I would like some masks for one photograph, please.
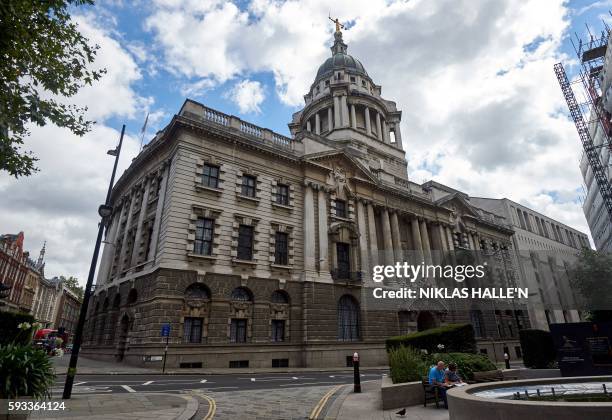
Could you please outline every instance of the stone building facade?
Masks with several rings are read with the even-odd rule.
[[[158,364],[166,341],[160,334],[163,324],[170,324],[168,367],[221,367],[344,366],[356,350],[364,365],[386,365],[385,338],[452,322],[475,322],[492,332],[500,322],[493,309],[471,309],[453,301],[403,301],[397,304],[379,304],[371,296],[373,266],[404,261],[442,262],[459,252],[485,249],[510,250],[513,230],[505,219],[473,205],[461,193],[437,197],[433,188],[410,181],[400,127],[401,113],[393,102],[382,98],[381,91],[358,60],[348,54],[340,32],[336,32],[331,57],[320,66],[315,80],[305,98],[305,107],[292,116],[290,138],[188,100],[165,128],[142,150],[114,187],[111,198],[114,212],[107,222],[106,238],[94,295],[90,303],[84,353],[135,364]],[[480,336],[481,350],[500,359],[495,343],[514,350],[517,338],[491,336]],[[516,322],[514,330],[530,324],[525,312],[514,308],[507,322]],[[514,270],[510,264],[501,277]]]

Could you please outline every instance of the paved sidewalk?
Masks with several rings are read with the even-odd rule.
[[[113,420],[122,420],[127,419],[138,420],[142,419],[171,420],[190,420],[197,413],[199,402],[194,398],[187,395],[178,395],[158,393],[152,394],[109,394],[75,395],[69,400],[65,400],[65,411],[33,411],[28,418],[62,419]],[[54,399],[51,401],[62,401]]]
[[[292,367],[290,368],[248,368],[244,369],[232,368],[212,368],[190,369],[166,369],[166,374],[195,374],[199,375],[222,374],[277,373],[321,372],[341,372],[339,371],[353,372],[353,368],[344,368],[340,367],[330,368],[304,368]],[[128,375],[141,374],[161,374],[161,368],[151,368],[137,367],[122,363],[91,359],[83,356],[79,356],[77,371],[81,375],[102,374],[106,375],[113,374],[124,374]],[[69,353],[61,357],[52,357],[51,359],[57,375],[63,375],[66,373],[70,358]],[[381,366],[377,367],[362,367],[362,369],[377,369],[386,370],[389,366]]]
[[[449,415],[448,410],[444,409],[437,409],[433,406],[424,407],[421,405],[406,407],[407,411],[404,417],[396,415],[400,408],[382,411],[381,386],[381,381],[377,380],[362,383],[362,393],[356,394],[352,392],[352,386],[347,387],[326,412],[325,420],[396,420],[400,419],[421,420],[449,420]]]

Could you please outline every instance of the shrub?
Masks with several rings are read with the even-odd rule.
[[[523,353],[523,362],[525,367],[541,369],[554,366],[556,358],[556,351],[551,333],[547,331],[534,329],[524,329],[519,331],[521,345]]]
[[[0,379],[0,399],[13,399],[19,397],[27,396],[39,399],[49,397],[49,389],[53,385],[55,377],[51,363],[44,351],[34,348],[30,345],[13,344],[9,344],[4,346],[0,346]]]
[[[409,382],[421,380],[423,376],[427,375],[428,369],[430,363],[427,356],[423,355],[420,351],[410,347],[399,346],[390,350],[388,354],[390,370],[390,375],[393,383]]]
[[[456,363],[459,374],[463,380],[473,380],[474,376],[474,372],[480,372],[493,370],[497,369],[496,365],[487,357],[479,354],[465,353],[438,353],[431,356],[432,364],[434,364],[438,361],[444,361],[447,365],[452,362]]]
[[[28,344],[31,340],[31,334],[22,333],[22,330],[18,329],[18,325],[22,323],[27,323],[32,324],[35,322],[35,318],[31,314],[8,312],[0,312],[0,346],[15,342],[22,344]]]
[[[392,337],[386,340],[387,351],[400,346],[412,347],[418,349],[424,349],[431,353],[439,351],[438,345],[442,344],[445,350],[450,352],[471,353],[476,353],[476,343],[472,326],[469,324],[451,324],[431,329],[402,336]]]

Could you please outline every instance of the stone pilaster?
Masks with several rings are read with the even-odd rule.
[[[170,165],[168,164],[163,168],[161,177],[161,183],[159,189],[159,193],[157,201],[154,224],[153,225],[151,245],[149,255],[156,261],[157,257],[157,253],[159,249],[159,235],[162,217],[164,208],[167,185],[169,174]]]
[[[381,122],[380,113],[376,112],[376,118],[375,116],[376,122],[377,137],[379,141],[383,141],[382,131],[382,127]]]
[[[401,241],[401,236],[400,232],[398,216],[396,212],[392,212],[390,216],[391,229],[393,246],[394,252],[394,257],[396,262],[404,260],[403,259]]]
[[[321,187],[318,191],[318,223],[319,245],[319,265],[321,273],[329,271],[329,267],[328,260],[329,262],[328,243],[328,223],[327,200],[327,194]]]
[[[342,123],[343,128],[344,127],[348,127],[350,125],[349,118],[349,114],[347,102],[347,97],[348,96],[344,95],[340,98],[341,105]]]
[[[372,134],[371,129],[371,123],[369,109],[366,105],[364,112],[365,124],[366,129],[366,133],[367,135],[371,135]]]
[[[389,214],[388,210],[385,207],[381,212],[382,231],[384,247],[385,255],[385,260],[387,265],[394,265],[394,254],[391,228]]]
[[[129,234],[130,229],[132,222],[132,217],[133,215],[136,196],[136,192],[132,190],[131,194],[130,203],[126,223],[122,240],[121,251],[122,256],[120,256],[118,273],[120,276],[122,272],[129,267],[126,268],[125,257],[127,250],[127,245]],[[127,264],[129,265],[131,261],[128,261]],[[134,244],[131,245],[134,246]]]
[[[146,178],[144,182],[145,182],[144,192],[143,193],[141,203],[141,207],[137,224],[137,228],[134,243],[134,251],[132,255],[131,265],[133,266],[137,264],[139,259],[139,255],[140,247],[142,241],[143,227],[146,216],[147,209],[148,205],[148,200],[150,191],[151,181],[149,178]]]
[[[355,106],[356,105],[352,104],[350,106],[351,125],[351,126],[354,130],[355,129],[357,128],[356,119],[356,111]]]
[[[340,100],[338,96],[334,96],[333,101],[334,99],[334,129],[335,127],[337,129],[341,127],[341,115],[340,104]]]
[[[367,203],[368,225],[369,233],[371,265],[373,266],[378,264],[378,245],[376,228],[375,221],[375,216],[374,209],[372,203]]]
[[[313,187],[307,183],[304,187],[304,269],[308,271],[315,271],[316,268],[315,263],[315,229],[314,206]]]
[[[367,231],[368,227],[366,223],[365,210],[364,204],[361,200],[357,200],[357,218],[359,234],[359,245],[360,251],[361,269],[363,272],[365,277],[369,279],[371,276],[371,270],[369,266],[369,262],[367,256],[368,252],[367,237]]]

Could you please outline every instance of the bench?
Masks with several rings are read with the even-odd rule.
[[[428,402],[434,401],[437,409],[439,407],[439,395],[437,387],[433,386],[429,384],[429,380],[427,376],[422,377],[422,383],[424,394],[424,407],[426,407]]]
[[[470,381],[470,383],[497,382],[496,381],[510,380],[517,379],[517,376],[505,376],[501,370],[498,369],[496,370],[478,372],[474,372],[474,376],[473,381]]]

